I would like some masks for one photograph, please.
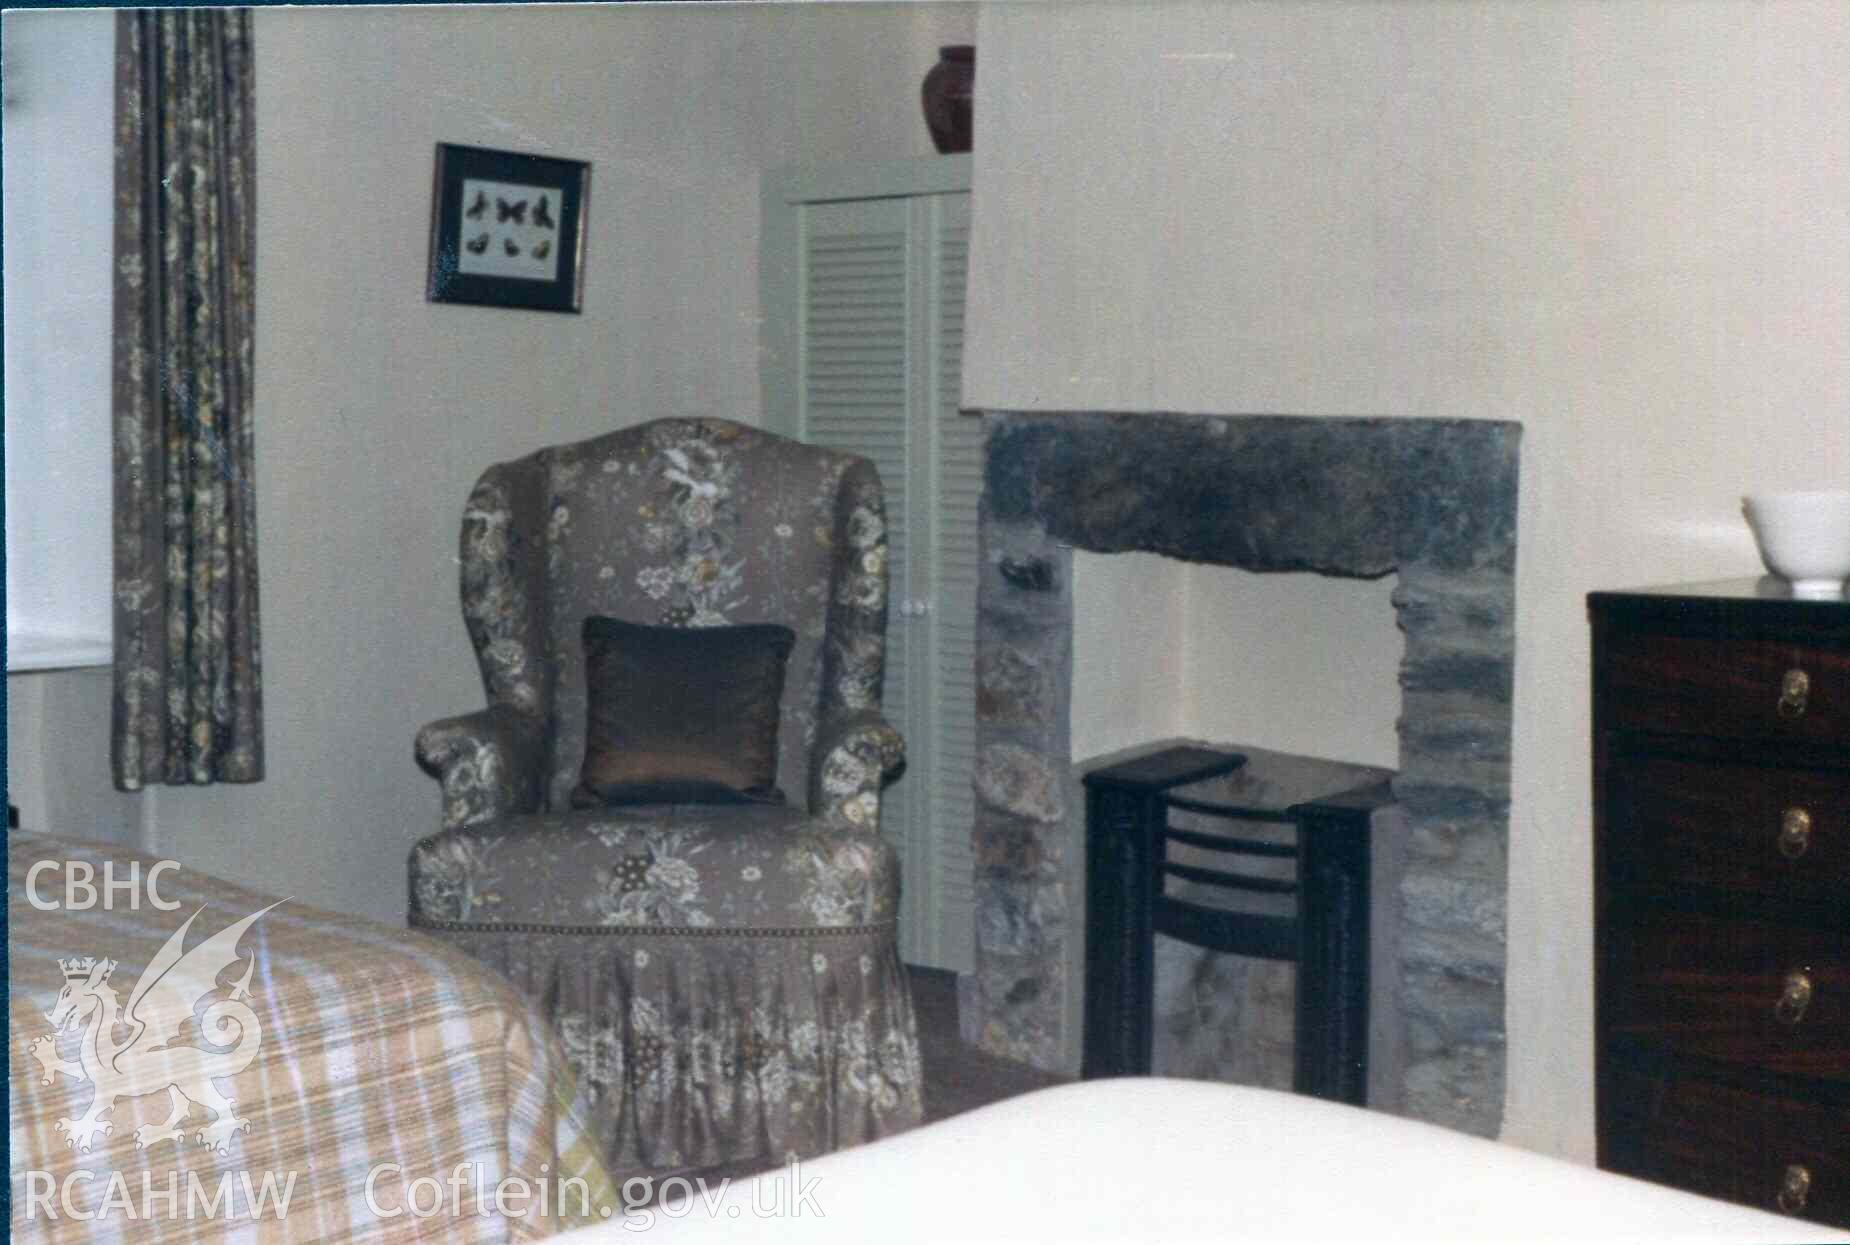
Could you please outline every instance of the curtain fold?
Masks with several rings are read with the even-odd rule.
[[[260,639],[252,421],[255,169],[250,11],[169,9],[121,12],[117,20],[116,83],[114,362],[114,585],[115,677],[111,763],[116,787],[256,781],[263,775]]]

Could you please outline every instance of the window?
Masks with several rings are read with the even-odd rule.
[[[9,13],[4,24],[4,148],[5,484],[8,671],[105,664],[111,659],[111,265],[113,234],[113,11]]]

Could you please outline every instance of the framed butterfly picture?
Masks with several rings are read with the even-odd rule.
[[[581,309],[590,164],[583,162],[442,143],[437,147],[427,291],[429,301],[490,305],[578,313]]]

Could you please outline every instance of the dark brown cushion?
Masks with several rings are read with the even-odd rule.
[[[774,624],[697,628],[649,626],[593,615],[583,625],[588,708],[586,753],[580,784],[571,794],[574,807],[652,803],[783,803],[784,794],[776,786],[780,708],[786,663],[796,639],[791,628]]]

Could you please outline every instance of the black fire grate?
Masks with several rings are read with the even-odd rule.
[[[1393,802],[1386,771],[1309,758],[1287,757],[1293,785],[1326,792],[1279,807],[1196,794],[1248,765],[1248,755],[1187,746],[1168,748],[1086,774],[1088,925],[1083,1077],[1149,1074],[1154,1040],[1154,935],[1161,934],[1208,950],[1297,963],[1294,1087],[1300,1092],[1359,1105],[1367,1101],[1371,826],[1374,812]],[[1295,842],[1280,842],[1170,825],[1171,811],[1239,822],[1280,824],[1293,828]],[[1167,878],[1234,894],[1272,900],[1257,911],[1214,906],[1167,893]],[[1171,843],[1229,858],[1225,869],[1170,860]],[[1296,865],[1292,879],[1240,871],[1242,861],[1290,859]]]

